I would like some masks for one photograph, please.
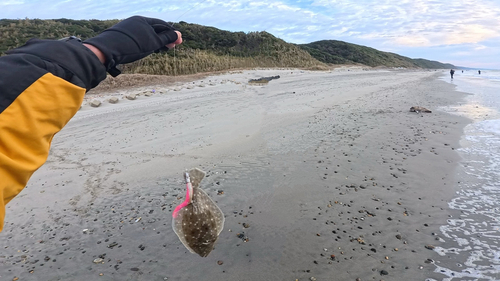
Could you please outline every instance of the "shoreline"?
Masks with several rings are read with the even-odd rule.
[[[8,205],[5,229],[0,235],[5,255],[0,264],[2,278],[22,278],[49,277],[56,280],[69,280],[73,278],[138,280],[142,278],[178,280],[258,280],[268,278],[283,280],[325,280],[334,276],[340,280],[389,280],[439,278],[432,263],[440,256],[427,248],[440,245],[436,234],[451,212],[446,205],[456,190],[454,174],[460,159],[456,151],[463,129],[470,120],[436,110],[440,107],[457,103],[465,96],[430,72],[371,71],[336,75],[327,72],[252,70],[215,77],[216,81],[231,80],[236,82],[181,90],[97,108],[84,107],[55,138],[48,161],[32,178],[26,190]],[[226,215],[226,225],[212,253],[204,259],[188,254],[171,229],[170,220],[171,211],[183,196],[182,171],[195,166],[202,168],[209,175],[201,184]],[[265,86],[247,86],[243,81],[270,73],[282,75]],[[409,112],[409,108],[418,104],[434,111],[430,114]],[[104,256],[104,264],[94,264],[92,260]],[[250,240],[246,242],[237,237],[238,232]]]
[[[461,147],[458,151],[462,159],[457,170],[457,184],[459,189],[449,204],[453,212],[453,216],[440,229],[441,235],[447,240],[436,251],[442,255],[437,266],[439,271],[446,275],[447,280],[455,278],[464,279],[496,279],[498,275],[499,262],[496,258],[498,251],[496,235],[490,235],[498,231],[497,215],[498,173],[495,166],[499,159],[495,149],[498,145],[499,136],[498,125],[500,120],[499,108],[500,104],[496,94],[499,88],[495,83],[491,83],[491,78],[483,80],[472,80],[470,74],[460,75],[450,82],[459,90],[470,93],[462,104],[452,107],[444,108],[444,110],[460,116],[464,116],[473,121],[464,128],[464,134],[460,140]]]

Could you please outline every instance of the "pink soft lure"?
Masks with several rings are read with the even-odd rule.
[[[186,198],[184,202],[179,205],[174,209],[172,225],[173,229],[185,247],[192,253],[196,253],[202,257],[206,257],[213,249],[216,241],[224,226],[224,216],[221,210],[209,196],[200,187],[200,182],[205,176],[205,172],[199,169],[195,168],[184,174],[186,185]]]

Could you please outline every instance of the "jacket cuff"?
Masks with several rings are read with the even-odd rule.
[[[51,40],[31,39],[24,45],[18,48],[5,52],[10,55],[17,54],[28,54],[36,56],[49,63],[55,64],[61,67],[65,70],[65,74],[57,73],[54,74],[76,85],[84,88],[88,91],[96,86],[106,78],[106,68],[99,60],[95,54],[76,39],[63,41]],[[46,68],[50,73],[51,66]]]

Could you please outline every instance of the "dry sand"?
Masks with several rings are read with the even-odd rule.
[[[459,157],[455,151],[467,119],[442,112],[439,107],[456,104],[465,95],[454,91],[453,86],[437,79],[440,72],[371,71],[347,72],[312,72],[296,70],[253,70],[210,77],[184,84],[182,90],[173,91],[174,86],[155,85],[155,94],[150,97],[141,95],[135,100],[126,100],[121,96],[133,92],[152,92],[152,87],[103,93],[88,97],[80,111],[54,139],[48,162],[33,176],[25,190],[7,206],[6,226],[0,236],[0,280],[94,280],[409,280],[442,279],[432,263],[440,256],[425,246],[440,246],[439,228],[451,214],[446,204],[455,191],[454,174]],[[171,229],[171,212],[184,197],[183,170],[198,166],[209,174],[202,184],[226,215],[226,224],[213,252],[206,258],[189,254]],[[264,86],[248,86],[247,80],[276,74],[282,77]],[[409,112],[410,106],[424,106],[434,112],[425,114]],[[104,101],[100,107],[92,108],[87,104],[93,97]],[[110,104],[105,100],[111,96],[120,97],[119,104]]]

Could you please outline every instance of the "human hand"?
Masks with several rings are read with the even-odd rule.
[[[133,16],[118,23],[95,37],[85,40],[84,44],[95,53],[97,52],[90,45],[98,49],[102,54],[107,71],[113,76],[118,76],[120,72],[116,67],[118,64],[129,63],[140,59],[154,52],[158,52],[182,43],[182,35],[170,25],[163,20],[138,16]]]
[[[172,49],[173,48],[177,45],[181,44],[183,42],[182,35],[179,31],[176,30],[175,32],[177,33],[178,37],[177,41],[176,41],[173,43],[168,44],[165,46],[169,49]]]

